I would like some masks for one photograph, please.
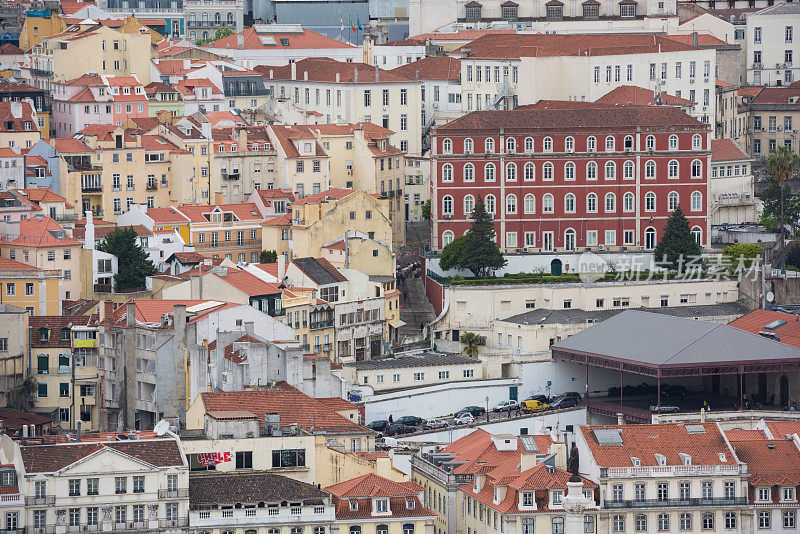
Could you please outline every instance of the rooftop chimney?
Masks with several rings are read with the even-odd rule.
[[[691,40],[692,46],[697,47],[698,47],[698,32],[693,32],[691,35]]]
[[[279,284],[282,283],[283,279],[285,275],[286,267],[286,256],[283,254],[279,254],[277,259],[278,267],[278,271],[277,275]]]
[[[238,34],[237,32],[237,49],[241,49],[240,50],[244,48],[244,39],[243,32],[239,32]]]
[[[15,118],[22,118],[22,103],[17,101],[18,102],[11,102],[11,113],[14,119]]]
[[[187,306],[184,304],[176,304],[173,308],[173,326],[175,334],[183,343],[184,341],[187,319]]]
[[[354,83],[358,83],[358,66],[356,65],[354,65]]]
[[[335,80],[338,84],[340,81],[340,74],[338,71],[335,76]]]
[[[296,80],[297,72],[297,66],[295,62],[290,63],[291,80]]]
[[[28,425],[22,425],[22,436],[23,438],[27,438],[28,436]]]
[[[254,322],[252,321],[246,321],[248,322],[244,322],[244,326],[246,334],[252,336],[254,336]]]
[[[95,237],[93,219],[93,214],[91,210],[87,210],[85,213],[86,221],[85,227],[84,244],[83,248],[93,250],[95,249]]]
[[[136,319],[135,315],[136,311],[136,305],[132,302],[128,302],[126,305],[126,327],[134,327],[136,324]]]
[[[625,421],[623,413],[618,413],[616,414],[617,418],[617,424],[620,425],[624,425],[625,423]]]
[[[308,79],[308,71],[304,71],[304,78],[303,76],[304,81],[307,81]]]

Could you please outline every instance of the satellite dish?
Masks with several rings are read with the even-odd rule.
[[[158,436],[162,436],[169,431],[169,423],[165,420],[161,419],[154,427],[154,431]]]
[[[769,302],[773,302],[774,300],[774,293],[770,291],[771,292],[767,292],[766,296],[766,300]]]

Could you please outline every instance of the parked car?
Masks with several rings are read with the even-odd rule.
[[[517,409],[519,405],[518,401],[514,400],[506,400],[508,401],[503,401],[497,404],[493,409],[494,413],[495,412],[509,411]]]
[[[563,396],[553,400],[549,406],[552,409],[561,409],[566,408],[573,407],[579,404],[580,400],[581,399],[569,396],[565,397]]]
[[[428,419],[423,426],[427,429],[435,429],[442,428],[447,426],[447,422],[441,419],[432,418],[434,419]]]
[[[536,400],[525,400],[520,405],[522,410],[528,412],[537,412],[547,410],[549,407],[549,405],[540,401]]]
[[[416,431],[416,427],[395,422],[389,425],[388,425],[384,432],[384,435],[389,436],[394,436],[408,434]]]
[[[650,411],[654,413],[676,413],[680,411],[680,409],[678,406],[670,405],[661,405],[660,407],[657,405],[650,405]]]
[[[536,400],[545,403],[549,403],[551,399],[547,395],[539,394],[533,394],[523,400]]]
[[[377,420],[373,421],[366,425],[368,429],[369,428],[377,432],[384,432],[389,425],[389,422],[386,420]]]
[[[559,395],[557,396],[560,397],[564,397],[573,398],[577,400],[578,402],[581,400],[582,396],[580,393],[576,392],[572,391],[574,392],[566,392]]]
[[[459,425],[463,425],[470,424],[474,423],[475,419],[469,412],[463,411],[456,414],[453,419],[454,424]]]
[[[477,417],[486,413],[486,409],[482,407],[478,406],[467,406],[458,412],[466,412],[470,413],[473,417]]]
[[[662,395],[673,397],[684,397],[689,393],[686,387],[682,385],[666,385],[662,387]]]
[[[425,420],[419,417],[415,416],[407,415],[409,416],[402,416],[398,418],[393,422],[398,423],[405,425],[414,426],[419,426],[424,424]]]

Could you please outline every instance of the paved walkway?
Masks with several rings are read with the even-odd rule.
[[[414,274],[405,278],[405,287],[398,288],[402,291],[400,317],[407,324],[400,328],[399,338],[401,343],[408,343],[422,340],[420,325],[429,323],[435,319],[434,311],[426,295],[421,278],[417,277],[418,269]],[[420,248],[426,248],[430,241],[430,228],[426,225],[408,225],[406,231],[406,237],[408,245],[405,246],[399,260],[401,266],[420,261]]]

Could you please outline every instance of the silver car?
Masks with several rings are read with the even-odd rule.
[[[460,412],[455,415],[453,419],[454,424],[459,425],[465,425],[474,423],[475,419],[470,413],[466,412]]]
[[[447,426],[447,422],[441,419],[432,418],[427,420],[424,426],[427,429],[434,429],[443,428]]]

